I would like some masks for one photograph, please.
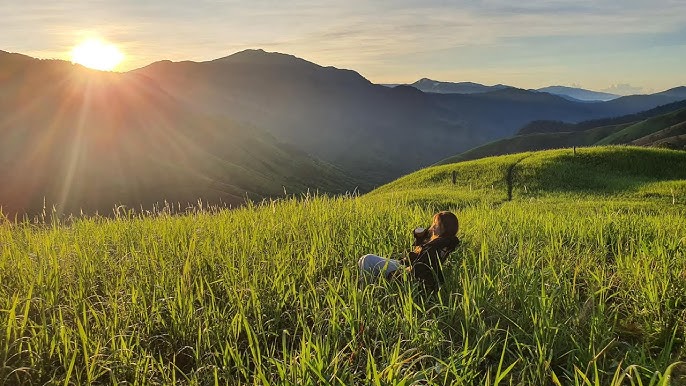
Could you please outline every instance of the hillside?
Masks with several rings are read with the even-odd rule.
[[[352,191],[360,184],[332,166],[316,159],[289,145],[283,145],[259,128],[237,123],[226,118],[193,112],[182,103],[159,88],[155,82],[135,74],[102,73],[65,62],[38,60],[18,55],[0,55],[0,78],[4,79],[0,101],[0,132],[4,140],[0,143],[0,205],[5,215],[38,213],[55,205],[59,213],[110,213],[115,205],[123,204],[131,208],[150,208],[153,204],[167,201],[184,206],[202,201],[235,205],[244,203],[247,198],[254,199],[283,194],[284,189],[293,193],[317,189],[330,192]]]
[[[629,144],[633,145],[666,147],[674,149],[682,149],[684,144],[680,135],[684,134],[682,123],[686,123],[686,106],[681,109],[646,119],[627,123],[596,127],[577,132],[572,126],[568,132],[552,132],[525,134],[503,139],[486,144],[443,160],[437,164],[443,164],[476,159],[491,156],[538,150],[612,144]],[[652,113],[665,111],[666,106],[646,112],[608,120],[589,121],[583,125],[592,123],[624,122],[637,117],[645,117]],[[669,105],[670,108],[686,105],[685,101]]]
[[[358,177],[380,184],[464,150],[511,135],[521,126],[536,119],[554,119],[574,122],[633,113],[677,100],[675,95],[643,96],[637,100],[620,98],[612,102],[592,103],[576,102],[545,93],[507,88],[476,94],[426,94],[410,86],[387,87],[373,84],[354,71],[322,66],[290,55],[254,50],[246,50],[217,60],[202,62],[158,62],[132,72],[152,79],[171,95],[189,104],[194,110],[222,115],[263,128],[279,140],[293,145]]]
[[[636,140],[678,124],[686,122],[686,108],[674,112],[654,117],[634,124],[613,133],[597,142],[598,145],[627,143]]]
[[[578,131],[582,131],[603,126],[617,125],[636,122],[675,111],[686,108],[686,97],[685,99],[663,105],[641,112],[608,118],[590,120],[574,123],[559,121],[547,121],[543,120],[533,121],[525,125],[518,130],[516,134],[548,133]]]
[[[600,140],[611,134],[628,126],[628,125],[605,126],[578,132],[544,133],[539,133],[520,135],[495,141],[469,150],[452,157],[447,158],[437,163],[439,165],[471,160],[500,155],[542,150],[550,149],[580,147],[585,146],[591,146],[595,144]]]
[[[560,96],[545,93],[513,88],[509,88],[496,91],[469,95],[453,94],[428,94],[431,98],[443,108],[454,111],[460,111],[461,117],[467,122],[479,122],[480,126],[469,126],[486,130],[490,127],[507,128],[507,132],[513,133],[532,121],[541,120],[552,120],[572,123],[603,118],[623,116],[655,108],[655,107],[683,100],[680,96],[652,95],[646,95],[622,97],[606,102],[596,102],[592,103],[571,101]],[[605,125],[623,123],[621,122],[612,122]],[[539,118],[533,119],[528,118],[535,115]],[[498,139],[505,137],[501,135]]]
[[[631,142],[632,145],[645,146],[650,145],[660,147],[665,147],[677,150],[677,149],[686,150],[686,121],[664,129],[635,140]]]
[[[559,195],[604,195],[639,198],[646,194],[671,198],[670,189],[676,188],[679,195],[686,195],[686,153],[672,150],[623,146],[577,149],[576,155],[569,149],[529,152],[433,166],[408,175],[373,191],[368,195],[407,195],[446,201],[457,200],[466,202],[497,201]],[[456,173],[457,183],[452,185],[452,172]]]
[[[408,87],[389,88],[371,83],[354,71],[321,66],[290,55],[253,50],[246,50],[221,59],[205,62],[159,62],[135,71],[160,83],[167,92],[186,102],[195,110],[217,115],[222,115],[263,128],[281,141],[289,143],[358,177],[378,183],[387,181],[421,165],[429,164],[442,154],[450,155],[450,147],[467,148],[472,145],[487,140],[488,136],[466,127],[453,113],[442,110],[416,89]],[[406,151],[414,146],[425,147],[429,151],[421,152]],[[431,132],[431,136],[417,136],[417,132]]]

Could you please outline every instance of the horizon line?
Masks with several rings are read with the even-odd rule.
[[[34,56],[20,52],[13,52],[0,49],[0,53],[20,55],[37,60],[60,61],[69,63],[93,71],[109,73],[118,73],[123,74],[133,72],[150,66],[155,64],[164,62],[179,63],[189,62],[194,63],[206,63],[228,58],[232,56],[246,52],[262,52],[266,54],[272,54],[288,56],[299,59],[323,68],[333,68],[339,70],[352,71],[356,73],[373,84],[385,86],[411,86],[412,84],[422,80],[427,80],[436,82],[457,84],[462,83],[470,83],[487,87],[500,86],[524,90],[537,91],[544,88],[553,87],[564,87],[614,95],[619,97],[637,95],[650,95],[668,91],[682,87],[686,87],[686,84],[678,84],[660,91],[656,91],[648,93],[619,94],[608,91],[583,87],[577,84],[552,84],[538,88],[522,87],[512,85],[499,82],[491,84],[481,83],[468,80],[442,80],[434,79],[428,76],[422,77],[412,82],[376,82],[363,75],[357,70],[350,68],[338,67],[334,65],[324,65],[317,63],[296,55],[277,51],[268,51],[262,48],[246,48],[224,56],[220,56],[215,58],[199,60],[187,59],[178,60],[166,59],[155,60],[143,65],[125,70],[100,70],[91,68],[64,58],[54,57],[40,57]],[[621,86],[621,84],[614,84],[609,86]]]

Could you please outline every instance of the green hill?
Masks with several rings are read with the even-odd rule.
[[[686,167],[686,153],[670,150],[638,147],[615,146],[577,149],[576,156],[571,149],[528,152],[435,166],[408,175],[375,190],[369,195],[397,195],[409,197],[411,201],[433,203],[437,206],[448,202],[477,203],[485,200],[493,202],[522,198],[560,196],[593,195],[640,199],[647,194],[671,198],[674,188],[680,195],[686,192]],[[456,185],[451,184],[453,172],[456,176]]]
[[[675,149],[683,149],[685,142],[679,135],[684,134],[684,126],[679,125],[686,122],[686,107],[681,109],[640,121],[591,128],[586,130],[576,131],[524,134],[492,142],[472,149],[441,161],[435,165],[440,165],[492,156],[540,150],[614,144],[624,144],[665,147]],[[650,135],[659,132],[663,133],[655,136]]]
[[[609,135],[628,126],[627,124],[612,126],[605,126],[583,131],[555,133],[539,133],[520,135],[491,142],[446,159],[436,164],[439,165],[477,159],[492,156],[550,149],[561,148],[565,148],[577,146],[590,146]]]
[[[646,136],[672,126],[686,121],[686,108],[671,113],[662,115],[645,120],[629,126],[611,134],[597,142],[598,145],[617,144],[621,144],[628,143],[632,141]]]
[[[632,145],[645,146],[649,145],[668,148],[678,150],[686,150],[686,122],[683,122],[667,128],[638,139],[631,142]]]

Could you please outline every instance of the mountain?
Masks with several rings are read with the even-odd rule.
[[[686,86],[679,86],[681,87],[676,87],[665,91],[654,94],[654,95],[658,95],[676,98],[681,99],[681,100],[686,99]]]
[[[620,123],[612,125],[602,125],[584,130],[571,130],[567,132],[557,132],[522,134],[492,142],[475,148],[441,161],[437,164],[445,164],[507,154],[550,149],[618,144],[664,147],[678,150],[682,149],[686,150],[686,106],[678,110],[629,123]],[[617,118],[614,122],[620,122],[626,119]]]
[[[577,88],[562,86],[550,86],[537,89],[537,91],[557,95],[579,101],[607,101],[619,98],[621,96],[608,93],[600,92]]]
[[[434,80],[426,78],[423,78],[409,85],[427,93],[456,94],[473,94],[482,93],[506,89],[512,87],[501,84],[490,86],[472,82],[447,82]],[[550,86],[531,91],[544,92],[562,97],[575,102],[582,101],[607,101],[621,97],[619,95],[563,86]],[[398,85],[389,84],[388,87],[393,87]]]
[[[0,93],[0,130],[3,140],[0,145],[0,205],[5,215],[38,213],[55,205],[62,213],[110,213],[115,205],[122,204],[134,208],[150,208],[153,204],[165,201],[179,204],[183,208],[200,200],[212,203],[241,204],[248,198],[255,199],[282,194],[284,190],[295,193],[313,189],[336,192],[355,189],[358,183],[334,167],[316,159],[289,145],[282,144],[257,127],[237,123],[225,117],[200,114],[164,91],[153,80],[134,73],[103,73],[61,61],[34,59],[20,55],[1,53],[0,58],[0,79],[4,80]]]
[[[520,128],[516,134],[548,133],[561,132],[582,131],[602,126],[607,126],[635,122],[672,112],[686,107],[686,99],[680,101],[666,104],[644,111],[638,113],[609,118],[590,120],[577,123],[573,123],[558,121],[547,121],[543,120],[533,121]]]
[[[500,84],[489,86],[471,82],[459,82],[455,83],[451,82],[445,82],[437,81],[426,78],[423,78],[409,85],[424,92],[433,93],[441,93],[474,94],[500,90],[510,87],[505,85]]]
[[[618,111],[624,111],[624,113],[617,115],[626,115],[652,109],[656,107],[666,105],[671,103],[685,100],[686,98],[681,95],[677,92],[673,93],[659,93],[647,95],[635,95],[625,96],[609,101],[603,103],[607,109],[615,109]]]
[[[466,125],[478,131],[493,134],[490,138],[497,139],[509,136],[502,133],[516,133],[517,129],[535,120],[552,120],[572,123],[601,118],[616,117],[643,111],[679,100],[679,96],[653,95],[622,97],[611,101],[590,103],[586,102],[575,102],[552,94],[513,88],[509,88],[486,93],[466,95],[456,94],[427,94],[439,105],[446,110],[459,112]],[[533,120],[529,119],[534,116],[538,118]]]
[[[253,50],[248,50],[217,60],[206,62],[158,62],[133,72],[154,80],[172,95],[188,103],[193,109],[207,113],[223,115],[264,128],[278,139],[292,144],[315,156],[339,166],[358,177],[380,183],[449,155],[455,147],[466,149],[503,133],[480,133],[467,126],[459,117],[459,112],[445,110],[419,90],[405,86],[390,88],[373,84],[353,71],[320,66],[289,55]]]
[[[676,99],[670,96],[651,96],[638,100],[585,103],[572,101],[550,94],[504,87],[493,91],[474,94],[447,94],[425,93],[413,87],[399,86],[391,88],[372,83],[354,71],[321,66],[290,55],[254,50],[246,50],[220,59],[204,62],[158,62],[132,72],[152,79],[169,94],[185,102],[195,110],[208,114],[221,115],[265,129],[279,140],[293,145],[316,157],[340,167],[355,177],[380,184],[454,154],[497,139],[510,136],[523,125],[537,119],[555,119],[573,122],[635,113]]]
[[[4,207],[42,209],[42,197],[59,204],[61,209],[109,210],[115,201],[131,206],[147,205],[162,200],[194,203],[198,198],[237,203],[247,196],[256,199],[280,194],[315,188],[330,192],[369,188],[478,145],[513,135],[519,127],[534,120],[560,120],[574,122],[633,113],[678,99],[679,95],[659,95],[594,103],[574,102],[551,94],[508,88],[474,94],[447,94],[425,93],[411,86],[386,87],[372,83],[354,71],[321,66],[294,56],[257,50],[248,50],[207,62],[181,62],[161,61],[124,74],[98,72],[60,61],[39,60],[16,54],[0,53],[0,132],[3,136],[0,160],[0,199]]]

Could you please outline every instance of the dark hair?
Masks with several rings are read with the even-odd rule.
[[[433,224],[440,224],[442,232],[438,237],[455,237],[459,229],[459,224],[456,215],[451,212],[447,211],[442,211],[435,214],[433,218]]]

